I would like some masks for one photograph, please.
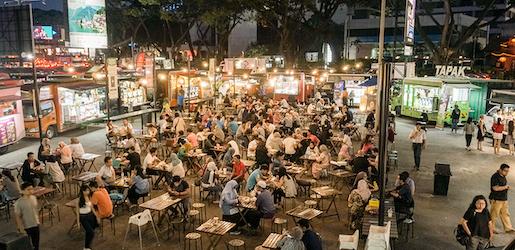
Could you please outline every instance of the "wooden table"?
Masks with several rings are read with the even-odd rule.
[[[99,173],[94,172],[86,171],[88,172],[83,172],[78,175],[72,177],[72,181],[73,180],[80,182],[80,183],[85,182],[89,182],[94,180],[98,174]]]
[[[213,250],[215,249],[223,235],[224,235],[237,225],[234,223],[223,221],[218,221],[218,223],[214,223],[214,219],[210,219],[204,223],[197,228],[196,230],[200,232],[202,232],[208,234],[208,238],[210,242],[208,249]]]
[[[291,216],[295,219],[296,218],[302,219],[311,220],[315,218],[323,213],[323,211],[311,208],[304,207],[303,205],[300,205],[286,212],[286,214]]]
[[[251,198],[253,197],[247,196],[239,196],[238,198],[239,202],[235,205],[238,209],[238,213],[240,214],[241,218],[245,223],[245,225],[248,225],[248,223],[245,218],[246,213],[250,210],[254,209],[255,210],[257,209],[255,201],[256,200]]]
[[[215,155],[215,160],[220,161],[227,149],[226,148],[221,146],[220,147],[216,147],[216,145],[212,150]]]
[[[282,234],[275,233],[271,233],[261,245],[261,247],[272,249],[279,249],[278,245],[277,247],[278,242],[282,240],[284,237],[284,235]]]
[[[96,154],[89,153],[85,153],[79,158],[78,159],[81,164],[81,167],[79,173],[80,173],[86,169],[87,168],[85,168],[88,163],[90,163],[88,168],[87,171],[91,171],[91,168],[94,167],[96,171],[98,171],[94,163],[96,159],[100,157],[100,155]]]
[[[323,187],[312,188],[311,190],[315,193],[319,195],[322,199],[320,199],[319,208],[323,210],[325,214],[324,215],[323,217],[327,217],[337,215],[339,221],[340,219],[338,210],[336,206],[336,196],[341,194],[341,192],[331,187],[327,186],[321,186]],[[323,205],[323,198],[327,198],[325,197],[330,197],[331,201],[328,206],[324,211]],[[334,214],[329,214],[329,209],[330,211],[331,206],[334,206],[335,212]]]
[[[33,188],[32,193],[34,196],[38,197],[38,198],[46,195],[55,191],[55,189],[54,188],[50,188],[38,186]]]
[[[77,217],[76,216],[76,209],[78,205],[79,199],[80,198],[76,198],[72,200],[66,203],[65,202],[65,206],[70,208],[72,210],[73,218]],[[73,219],[73,223],[68,231],[69,236],[76,226],[78,230],[80,228],[78,224],[76,219]]]
[[[170,226],[171,225],[169,216],[166,212],[165,210],[169,209],[170,207],[174,207],[178,205],[183,199],[185,197],[177,197],[171,196],[167,193],[164,193],[164,194],[143,203],[139,205],[139,207],[157,212],[158,214],[158,220],[162,219],[161,218],[161,212],[165,212],[165,217],[167,220],[167,238],[169,238]],[[180,209],[178,210],[185,216],[183,211]]]
[[[390,238],[391,239],[398,239],[397,220],[396,214],[395,211],[394,201],[392,198],[385,200],[385,215],[384,222],[385,226],[388,221],[391,221]],[[361,231],[363,236],[368,236],[370,227],[370,225],[378,225],[378,214],[371,214],[367,212],[365,212],[365,214],[363,218],[362,230]],[[394,211],[393,215],[390,219],[387,215],[387,212],[390,208]]]
[[[112,182],[109,186],[113,188],[122,189],[129,188],[128,179],[129,181],[128,177],[123,177],[125,178],[120,178],[116,179],[113,183]]]
[[[23,163],[21,162],[10,162],[12,163],[8,163],[0,164],[0,169],[3,170],[8,170],[10,171],[17,170],[17,176],[20,177],[22,171],[22,167]]]
[[[352,189],[353,181],[357,174],[350,171],[344,170],[332,170],[334,171],[329,171],[328,173],[332,178],[331,177],[332,181],[331,180],[332,186],[333,186],[337,189],[338,189],[339,183],[341,183],[341,188],[342,190],[345,185],[350,192]],[[341,182],[338,181],[340,178]]]
[[[202,169],[202,166],[201,159],[208,155],[205,153],[200,153],[195,152],[191,153],[187,153],[185,156],[185,159],[187,163],[188,167],[187,170],[188,172],[191,170],[195,170],[195,174],[196,173]]]
[[[300,167],[292,166],[288,166],[287,168],[286,166],[287,173],[294,176],[297,175],[304,173],[306,170],[306,168],[302,167],[298,166]]]

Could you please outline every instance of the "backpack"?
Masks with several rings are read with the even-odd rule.
[[[465,231],[462,225],[460,223],[454,230],[454,234],[457,241],[462,245],[467,245],[470,240],[470,238],[468,234]]]

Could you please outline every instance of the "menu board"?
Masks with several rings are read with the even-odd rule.
[[[14,117],[8,117],[10,118],[0,119],[0,145],[4,145],[9,144],[16,141],[16,130]]]

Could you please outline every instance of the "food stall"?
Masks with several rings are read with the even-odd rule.
[[[184,103],[185,105],[190,97],[189,103],[194,106],[202,102],[212,100],[213,95],[212,84],[208,83],[210,82],[207,76],[202,75],[195,71],[186,72],[182,71],[168,71],[167,84],[165,87],[165,96],[169,101],[171,106],[177,106],[177,99],[180,92],[184,92]],[[187,89],[189,84],[189,90]]]
[[[44,82],[40,85],[40,105],[42,116],[41,121],[43,130],[46,136],[51,138],[58,132],[62,132],[76,128],[85,123],[94,121],[103,118],[106,113],[105,109],[106,105],[105,101],[106,93],[105,85],[96,83],[91,80],[71,78],[67,79],[57,79]],[[33,95],[33,86],[25,84],[22,88],[25,92],[23,103],[26,134],[26,136],[39,138],[38,125]]]
[[[463,78],[418,77],[415,78],[405,78],[403,82],[402,92],[401,114],[409,117],[420,118],[423,113],[427,113],[429,121],[436,122],[437,126],[443,127],[445,123],[450,125],[451,121],[450,117],[455,105],[457,105],[461,111],[460,122],[464,122],[469,117],[476,119],[485,112],[485,101],[487,97],[487,83],[482,81]]]
[[[348,105],[353,106],[363,106],[359,104],[364,102],[367,103],[375,102],[374,98],[376,90],[376,84],[363,85],[367,80],[373,78],[373,76],[368,74],[344,74],[332,73],[327,75],[326,80],[325,84],[323,88],[327,86],[327,85],[331,86],[329,91],[332,95],[330,99],[336,100],[342,96],[344,89],[346,89],[349,96]]]
[[[22,81],[20,80],[12,80],[6,75],[0,75],[0,154],[7,152],[8,146],[18,141],[25,136],[25,130],[23,120],[21,89]]]
[[[147,92],[146,88],[142,83],[142,81],[137,79],[133,77],[128,77],[118,76],[119,97],[120,105],[125,108],[127,108],[130,112],[136,107],[148,104],[150,103],[147,99]]]
[[[271,95],[276,100],[280,100],[284,98],[289,101],[298,101],[302,102],[306,101],[306,90],[305,77],[304,73],[269,73],[267,77],[268,77],[267,84],[264,90],[266,95]]]

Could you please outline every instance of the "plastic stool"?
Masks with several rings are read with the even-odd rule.
[[[226,246],[228,250],[244,250],[246,249],[245,242],[242,240],[238,239],[234,239],[227,242],[226,241]]]
[[[275,218],[272,223],[272,233],[277,233],[281,234],[283,229],[287,229],[288,227],[288,221],[287,219],[279,218]]]
[[[195,248],[193,249],[198,250],[203,250],[201,236],[199,233],[197,233],[191,232],[193,233],[188,233],[185,237],[184,250],[189,249],[187,250],[192,250],[194,245]],[[197,247],[200,246],[200,248]]]

